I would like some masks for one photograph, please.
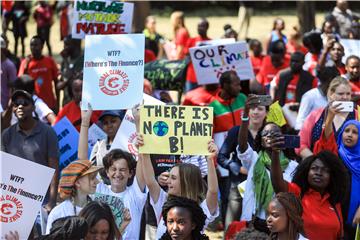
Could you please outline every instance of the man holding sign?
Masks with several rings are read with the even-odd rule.
[[[213,123],[213,113],[212,108],[206,107],[192,107],[178,106],[148,105],[142,107],[140,110],[140,131],[144,137],[144,141],[153,143],[153,144],[140,147],[140,153],[167,154],[182,155],[180,154],[197,155],[209,155],[208,148],[208,142],[212,139]]]

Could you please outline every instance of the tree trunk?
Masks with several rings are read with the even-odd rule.
[[[300,30],[302,34],[309,31],[313,30],[316,27],[315,22],[315,2],[311,1],[297,1],[297,14],[299,22],[300,28]]]
[[[134,3],[133,23],[133,27],[132,28],[134,33],[139,33],[143,31],[145,23],[144,23],[147,16],[150,15],[150,2],[148,1],[128,1]]]

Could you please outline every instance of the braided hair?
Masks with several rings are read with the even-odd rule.
[[[166,202],[163,204],[162,214],[164,221],[165,227],[167,223],[168,212],[173,208],[176,207],[184,208],[190,213],[192,222],[195,226],[191,233],[192,239],[197,240],[207,240],[209,239],[206,235],[201,233],[205,224],[206,216],[201,208],[197,202],[187,198],[171,195],[169,195]],[[171,240],[171,236],[167,230],[159,240]]]
[[[280,204],[282,205],[286,212],[286,214],[288,218],[288,236],[290,240],[294,240],[299,238],[299,233],[304,233],[303,223],[302,216],[303,210],[302,205],[300,199],[293,194],[291,193],[285,192],[281,192],[277,194],[276,195],[272,201],[276,201]],[[271,233],[270,235],[270,239],[277,239],[277,237],[278,233]]]

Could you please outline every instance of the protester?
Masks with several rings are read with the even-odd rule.
[[[204,227],[207,216],[204,213],[202,209],[196,201],[183,197],[173,195],[169,195],[166,201],[163,206],[162,210],[162,214],[167,230],[160,239],[162,240],[191,239],[205,240],[209,238],[201,232]]]
[[[85,219],[81,218],[77,216],[68,216],[66,217],[58,218],[58,219],[54,221],[50,230],[49,234],[38,238],[37,240],[53,240],[57,239],[70,240],[84,239],[88,231],[88,225]]]
[[[256,137],[254,145],[254,150],[248,143],[248,128],[249,122],[247,120],[243,122],[239,132],[238,139],[239,145],[237,149],[237,154],[242,163],[242,166],[246,169],[248,173],[242,206],[243,208],[241,220],[246,221],[252,221],[255,216],[254,225],[255,229],[268,233],[270,232],[266,226],[266,210],[273,196],[274,191],[271,185],[269,169],[271,162],[271,158],[273,151],[269,142],[272,136],[276,134],[281,136],[281,130],[279,126],[271,122],[266,123],[259,131]],[[281,168],[284,173],[284,177],[288,180],[292,178],[291,174],[297,166],[296,162],[288,159],[281,150]],[[250,99],[248,106],[257,106],[256,98],[254,99]],[[248,120],[248,110],[244,112],[243,118]]]
[[[52,52],[50,42],[50,30],[53,23],[53,11],[52,6],[51,6],[45,1],[38,1],[39,5],[36,8],[33,14],[33,16],[36,22],[37,26],[37,35],[41,37],[42,41],[46,43],[48,50],[49,56],[52,56]]]
[[[196,47],[194,46],[200,45],[201,47],[201,42],[209,40],[212,40],[207,36],[207,32],[209,28],[209,23],[206,18],[202,18],[198,24],[197,27],[198,36],[194,38],[190,38],[187,43],[186,46],[185,52],[189,54],[189,48]],[[194,68],[192,62],[190,62],[187,69],[185,87],[185,92],[188,92],[198,87],[197,79]]]
[[[326,67],[320,71],[317,76],[319,80],[319,86],[308,91],[302,96],[297,117],[296,121],[295,130],[299,130],[301,129],[306,118],[310,113],[316,109],[326,107],[328,102],[326,94],[328,90],[330,83],[335,77],[340,75],[336,67]]]
[[[106,203],[95,201],[89,202],[80,212],[78,216],[85,219],[88,225],[89,229],[84,239],[85,240],[112,240],[121,238],[121,233],[116,225],[114,217],[112,211]],[[124,222],[128,223],[127,219],[124,218]]]
[[[274,136],[269,141],[273,149],[271,157],[271,181],[275,192],[290,192],[301,198],[303,209],[303,213],[302,217],[304,224],[305,235],[310,239],[339,239],[343,238],[343,223],[341,205],[346,198],[347,186],[347,173],[345,168],[340,159],[329,151],[323,151],[315,155],[309,157],[300,162],[294,173],[293,181],[289,182],[283,179],[283,175],[279,158],[279,145],[284,144],[284,138],[281,136],[278,137]]]
[[[317,87],[317,80],[308,72],[303,70],[302,67],[304,63],[304,55],[300,52],[296,52],[291,54],[290,67],[280,71],[277,74],[272,81],[270,85],[270,94],[272,98],[279,101],[280,106],[284,106],[286,104],[293,104],[290,106],[298,107],[294,109],[290,109],[297,111],[302,97],[306,92],[313,88]]]
[[[49,213],[56,204],[58,179],[58,164],[59,152],[57,136],[53,129],[49,126],[34,118],[33,113],[35,109],[34,101],[32,97],[28,92],[21,90],[16,90],[11,97],[12,105],[12,109],[19,122],[13,125],[2,132],[1,150],[8,153],[36,163],[55,169],[54,176],[50,184],[49,191],[43,202],[44,207]]]
[[[318,68],[321,70],[324,66],[336,66],[341,75],[346,73],[345,66],[342,62],[342,58],[344,55],[344,49],[342,45],[334,39],[332,39],[327,42],[327,45],[324,46],[324,50],[321,55],[319,59],[319,64]],[[328,56],[329,54],[329,59],[327,60]]]
[[[305,55],[308,51],[302,44],[301,39],[302,41],[302,36],[300,31],[297,26],[294,26],[293,25],[292,30],[289,35],[289,39],[287,44],[286,45],[287,53],[291,54],[295,52],[300,52],[304,54]]]
[[[247,176],[247,170],[242,165],[240,159],[238,159],[236,152],[236,148],[238,144],[237,137],[239,132],[240,126],[236,126],[228,131],[227,136],[221,147],[217,160],[220,166],[228,170],[229,170],[230,186],[229,195],[224,197],[227,203],[224,207],[226,206],[225,229],[234,221],[240,219],[242,211],[242,199],[238,187],[239,184],[246,180]],[[249,96],[249,97],[246,103],[244,111],[248,111],[249,120],[248,135],[248,143],[253,149],[255,139],[264,122],[269,107],[249,105],[253,101],[257,101],[256,96]]]
[[[72,97],[73,100],[71,101],[62,108],[58,114],[55,121],[55,124],[61,120],[65,115],[68,119],[74,126],[78,131],[80,131],[81,119],[81,114],[80,103],[82,95],[82,90],[83,80],[78,78],[76,78],[70,82],[73,84],[71,85]],[[94,111],[92,114],[90,124],[96,123],[102,111]]]
[[[199,168],[194,165],[181,163],[172,168],[170,172],[170,176],[168,180],[168,193],[162,190],[159,184],[154,177],[154,171],[148,154],[140,154],[143,159],[144,172],[144,176],[146,184],[149,189],[151,206],[152,205],[155,212],[158,223],[158,226],[156,235],[158,240],[166,231],[163,218],[161,216],[161,210],[169,194],[188,198],[198,203],[207,217],[205,227],[218,216],[218,186],[216,173],[214,163],[214,161],[217,155],[217,148],[214,142],[210,141],[208,145],[208,149],[211,154],[207,159],[208,163],[208,173],[207,180],[208,188],[206,192]],[[138,135],[138,144],[141,146],[145,144],[141,135]]]
[[[323,41],[323,46],[326,46],[328,41],[334,39],[337,41],[341,40],[340,39],[340,36],[336,33],[336,29],[333,22],[329,20],[325,20],[322,25],[321,32],[322,32],[321,37]]]
[[[336,1],[336,5],[332,11],[332,15],[336,18],[339,28],[339,32],[341,37],[344,38],[349,38],[349,34],[348,30],[351,29],[352,25],[351,25],[354,18],[352,11],[350,10],[348,6],[348,2],[345,0],[338,0]]]
[[[253,90],[253,92],[265,92],[263,91],[269,92],[270,87],[270,83],[279,71],[288,67],[290,63],[290,57],[286,53],[286,48],[284,43],[282,40],[278,40],[271,43],[269,50],[269,55],[265,57],[263,61],[259,72],[256,76],[256,79],[250,82],[250,90]]]
[[[352,94],[352,100],[356,102],[359,106],[360,94],[360,59],[359,57],[355,55],[350,55],[346,60],[345,66],[346,72],[347,73],[341,76],[348,80],[351,86]]]
[[[270,47],[272,43],[278,40],[281,40],[285,45],[287,42],[287,38],[282,32],[285,28],[285,24],[284,20],[280,18],[276,18],[273,23],[273,27],[269,37],[268,36],[268,40],[266,42],[266,47],[267,53],[270,53]]]
[[[26,1],[15,1],[9,14],[12,22],[13,28],[12,30],[13,32],[15,44],[14,45],[14,54],[17,55],[18,43],[20,37],[22,49],[21,55],[24,59],[25,55],[25,43],[24,41],[27,36],[27,32],[26,25],[30,15],[30,10],[28,6],[26,5]]]
[[[223,28],[224,32],[223,38],[234,38],[236,42],[238,39],[238,33],[234,30],[230,24],[225,24]]]
[[[314,76],[316,76],[316,70],[318,63],[319,58],[323,45],[321,37],[321,33],[316,31],[312,31],[304,34],[303,38],[303,42],[304,46],[310,51],[306,54],[305,59],[305,63],[303,67],[304,71],[308,71]]]
[[[12,54],[8,48],[9,44],[9,40],[8,39],[4,33],[3,34],[2,32],[1,37],[5,42],[5,43],[2,48],[5,48],[1,51],[4,51],[4,56],[10,60],[15,66],[16,68],[16,70],[17,72],[20,66],[20,58],[19,58],[14,54]],[[0,59],[4,59],[3,57]]]
[[[180,11],[176,11],[171,14],[170,19],[174,34],[174,39],[176,47],[176,60],[180,60],[185,58],[185,49],[188,39],[189,41],[190,36],[187,29],[185,25],[185,20],[184,13]]]
[[[151,50],[155,55],[157,59],[161,59],[164,55],[164,51],[163,47],[164,41],[163,37],[156,31],[156,20],[155,16],[147,16],[145,22],[145,30],[144,28],[143,33],[145,36],[145,48]]]
[[[249,42],[249,48],[251,52],[251,56],[250,57],[254,72],[255,77],[256,76],[260,70],[263,60],[265,56],[262,54],[263,48],[262,50],[262,45],[260,41],[256,39],[251,39]]]
[[[77,160],[72,162],[62,170],[59,185],[60,198],[64,201],[55,207],[49,214],[47,222],[46,233],[49,234],[52,227],[53,222],[57,219],[62,217],[79,215],[79,214],[82,209],[87,203],[91,201],[90,194],[94,194],[96,190],[96,187],[99,181],[96,177],[97,173],[101,167],[93,166],[89,160]]]
[[[322,127],[325,121],[327,112],[327,107],[323,108],[319,108],[311,112],[304,122],[303,126],[299,133],[300,137],[300,147],[295,149],[296,153],[303,158],[305,158],[312,155],[313,148],[315,143],[320,137],[322,131]],[[340,76],[339,76],[331,81],[327,94],[328,102],[339,101],[351,101],[351,88],[349,82]],[[343,112],[336,115],[333,121],[333,124],[335,132],[335,136],[337,137],[341,128],[346,120],[357,119],[357,111],[355,110],[352,112]]]
[[[9,59],[8,58],[6,54],[7,50],[7,44],[5,40],[1,36],[0,40],[1,48],[1,104],[3,109],[6,109],[8,105],[9,100],[11,93],[10,88],[16,78],[16,75],[17,71],[15,66],[13,62]]]
[[[182,105],[195,106],[207,106],[212,102],[215,100],[215,96],[218,95],[219,91],[220,91],[219,84],[206,84],[201,86],[200,86],[186,93],[185,92],[184,99]]]
[[[303,222],[302,218],[303,210],[301,202],[296,196],[291,193],[281,192],[277,194],[269,204],[267,212],[268,212],[268,216],[266,221],[269,229],[271,233],[270,235],[270,239],[285,240],[291,240],[306,239],[301,235],[304,234],[303,226]]]
[[[58,74],[58,69],[56,64],[53,58],[44,56],[42,54],[43,45],[44,43],[40,36],[34,36],[30,41],[30,45],[31,55],[22,60],[18,74],[18,76],[25,74],[30,75],[35,81],[35,91],[38,96],[55,112],[57,112],[58,108],[56,97],[53,91],[53,82],[56,86]]]

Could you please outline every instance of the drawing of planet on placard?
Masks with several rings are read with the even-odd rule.
[[[158,136],[165,136],[168,132],[169,129],[167,123],[166,123],[162,121],[158,121],[154,124],[153,129],[154,133]]]

